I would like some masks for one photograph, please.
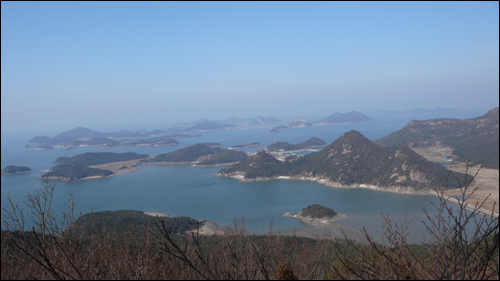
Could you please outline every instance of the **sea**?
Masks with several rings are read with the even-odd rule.
[[[140,165],[138,171],[113,177],[69,182],[56,182],[51,208],[56,214],[68,208],[67,203],[71,193],[74,199],[76,212],[84,214],[92,212],[122,210],[136,210],[167,213],[173,216],[187,216],[200,220],[214,221],[222,228],[244,220],[246,229],[249,233],[262,234],[273,233],[287,235],[295,234],[312,237],[341,237],[343,231],[348,237],[363,241],[362,231],[366,230],[374,238],[380,240],[379,235],[383,232],[384,216],[388,216],[392,223],[409,223],[407,241],[420,244],[427,235],[424,223],[429,221],[424,209],[432,217],[438,213],[433,205],[439,202],[436,196],[401,194],[357,188],[347,189],[329,187],[316,182],[284,179],[242,183],[235,179],[214,177],[224,166],[199,168],[188,165]],[[34,170],[45,170],[57,165],[53,162],[56,158],[91,152],[134,152],[153,156],[174,151],[201,142],[220,142],[224,147],[259,142],[263,146],[241,149],[246,152],[254,152],[278,141],[297,143],[316,137],[330,143],[348,131],[357,130],[371,140],[375,140],[400,129],[412,120],[423,120],[435,118],[474,118],[486,112],[466,112],[468,113],[421,115],[379,115],[371,116],[374,120],[366,123],[329,125],[290,129],[274,134],[269,133],[270,127],[199,132],[204,137],[177,139],[180,145],[153,147],[145,146],[112,148],[82,147],[69,151],[63,149],[39,150],[23,147],[34,135],[1,135],[1,168],[11,165],[27,166]],[[6,229],[4,216],[10,199],[26,211],[26,197],[42,187],[42,181],[38,180],[43,172],[33,172],[1,177],[2,229]],[[328,225],[319,227],[306,224],[292,218],[282,217],[285,212],[297,213],[311,204],[323,205],[347,216]],[[28,217],[26,227],[33,226]]]

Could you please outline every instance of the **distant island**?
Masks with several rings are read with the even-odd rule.
[[[105,133],[99,132],[83,127],[79,127],[72,130],[64,132],[52,138],[45,136],[37,136],[31,139],[25,147],[30,148],[34,147],[38,150],[48,150],[58,148],[65,148],[69,150],[82,146],[97,146],[101,148],[139,146],[148,146],[153,147],[158,146],[175,145],[179,144],[174,138],[202,137],[202,135],[191,135],[178,133],[178,130],[155,130],[148,133],[147,131],[139,131],[135,132],[124,130],[113,133]]]
[[[276,133],[280,131],[281,130],[285,130],[294,128],[298,128],[309,127],[313,125],[314,124],[310,122],[303,118],[299,117],[297,118],[285,125],[283,125],[275,127],[268,132],[272,133]]]
[[[359,112],[355,111],[350,111],[352,112],[342,113],[334,113],[319,121],[314,123],[314,125],[336,124],[358,123],[371,121],[373,119]]]
[[[412,150],[407,147],[399,147],[394,149],[384,148],[371,141],[358,132],[353,130],[344,134],[332,143],[319,152],[309,154],[290,162],[278,160],[272,156],[262,151],[244,161],[228,167],[218,172],[215,176],[232,177],[245,181],[249,181],[273,179],[288,179],[311,180],[335,187],[360,187],[397,192],[418,193],[426,193],[431,190],[433,185],[443,186],[448,177],[448,170],[441,165],[430,162]],[[463,178],[463,174],[451,172],[450,178]],[[447,187],[452,188],[457,187],[457,182],[449,181]]]
[[[339,218],[339,214],[332,209],[322,206],[318,204],[313,204],[303,209],[300,213],[296,214],[292,213],[285,213],[281,216],[286,217],[290,217],[295,218],[303,222],[315,223],[316,222],[324,223],[331,222]]]
[[[373,120],[373,119],[359,112],[355,111],[344,113],[334,113],[328,116],[323,119],[313,123],[306,120],[306,119],[299,117],[295,119],[289,123],[285,125],[281,125],[273,128],[268,133],[278,133],[279,131],[291,129],[296,128],[300,128],[313,126],[319,125],[342,124],[358,123],[367,122]]]
[[[218,130],[227,129],[236,127],[236,125],[230,124],[222,124],[206,120],[201,120],[188,125],[185,129],[185,131],[201,131]]]
[[[314,137],[306,141],[296,144],[292,144],[285,142],[277,142],[269,145],[267,148],[268,151],[294,151],[308,149],[324,146],[328,143],[318,138]]]
[[[10,165],[1,170],[1,175],[11,175],[25,173],[32,171],[29,167]]]
[[[254,147],[263,146],[259,143],[257,142],[253,142],[245,145],[237,145],[231,146],[227,149],[241,149],[249,147]]]
[[[474,163],[478,164],[482,164],[486,167],[495,169],[499,169],[499,108],[497,107],[487,112],[485,115],[470,119],[453,119],[449,118],[437,119],[433,119],[421,121],[415,120],[410,122],[402,129],[377,140],[376,143],[387,148],[392,148],[400,146],[407,146],[417,150],[439,146],[443,146],[452,148],[454,159],[460,161],[470,160]]]
[[[254,126],[261,125],[265,125],[267,124],[280,122],[280,120],[274,117],[270,116],[266,118],[266,117],[261,116],[257,116],[257,117],[248,123],[248,125]]]

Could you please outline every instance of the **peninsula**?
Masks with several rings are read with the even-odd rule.
[[[447,180],[448,170],[441,165],[430,162],[412,150],[407,147],[400,147],[393,149],[384,148],[371,141],[358,132],[353,130],[344,134],[328,146],[318,152],[303,156],[291,162],[278,160],[265,152],[260,152],[244,161],[226,168],[218,172],[215,176],[234,177],[243,181],[250,181],[272,179],[286,179],[309,180],[317,181],[329,186],[350,188],[357,187],[397,192],[416,193],[427,193],[431,190],[433,185],[443,186]],[[464,174],[451,172],[450,178],[463,178]],[[457,182],[449,181],[447,187],[451,188],[456,187]]]
[[[450,157],[457,161],[463,161],[470,160],[476,164],[481,164],[488,168],[499,169],[499,108],[497,107],[487,112],[485,115],[470,119],[433,119],[421,121],[414,120],[409,123],[402,129],[377,140],[376,143],[385,147],[390,148],[401,146],[407,146],[417,151],[425,153],[425,150],[435,150],[439,147],[447,147],[450,151]]]

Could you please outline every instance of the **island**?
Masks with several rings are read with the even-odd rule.
[[[11,175],[25,173],[32,171],[29,167],[9,165],[0,171],[1,175]]]
[[[231,146],[227,149],[241,149],[249,147],[256,147],[261,146],[261,144],[257,142],[252,142],[252,143],[244,145],[237,145]]]
[[[116,153],[107,152],[95,153],[89,152],[82,154],[76,155],[72,157],[61,157],[57,158],[54,162],[58,163],[79,165],[84,166],[98,165],[102,164],[125,161],[143,159],[147,158],[150,155],[146,154],[138,154],[134,152]]]
[[[295,218],[300,221],[308,223],[317,223],[315,222],[325,223],[332,222],[342,217],[336,212],[333,209],[322,206],[318,204],[313,204],[303,209],[300,213],[296,214],[292,213],[285,213],[281,216],[286,217],[290,217]],[[342,218],[346,218],[345,214]]]
[[[373,119],[359,112],[355,111],[350,111],[352,112],[343,113],[339,113],[337,112],[330,115],[319,121],[314,123],[314,125],[318,125],[339,124],[345,124],[356,123],[367,122],[373,120]]]
[[[276,118],[271,116],[267,117],[268,118],[259,115],[254,119],[249,122],[248,125],[254,126],[261,125],[265,125],[271,123],[275,123],[280,122],[280,120]]]
[[[359,132],[353,130],[344,134],[321,151],[309,154],[292,161],[281,161],[262,150],[246,160],[221,170],[214,176],[231,177],[244,181],[279,179],[310,180],[334,187],[355,188],[365,188],[403,193],[413,193],[428,194],[436,186],[444,186],[448,178],[448,170],[441,165],[430,162],[406,146],[391,149],[382,147],[369,140]],[[463,173],[451,172],[450,178],[465,178]],[[449,181],[446,188],[458,188],[458,183],[454,181]]]
[[[300,128],[309,127],[313,125],[314,124],[310,122],[303,118],[299,117],[297,118],[285,125],[278,126],[269,131],[271,133],[276,133],[280,131],[281,130],[285,130],[295,128]]]
[[[46,173],[39,178],[39,179],[43,180],[44,179],[65,181],[84,180],[82,179],[100,178],[107,177],[113,175],[113,172],[109,170],[104,170],[96,168],[92,168],[81,165],[73,164],[61,164],[54,167]]]
[[[221,144],[213,143],[199,143],[170,153],[162,154],[144,160],[144,163],[153,163],[176,164],[194,164],[199,167],[207,166],[226,165],[233,164],[247,159],[248,157],[246,153],[238,151],[235,151],[218,147]]]
[[[277,142],[269,145],[267,148],[268,151],[287,151],[285,152],[303,150],[324,146],[328,144],[324,141],[318,138],[314,137],[306,141],[296,144],[292,144],[285,142]]]
[[[72,130],[64,132],[52,138],[45,136],[37,136],[31,139],[25,147],[30,148],[34,147],[38,150],[47,150],[57,148],[62,148],[73,149],[80,146],[97,146],[101,148],[135,146],[148,145],[152,147],[168,145],[177,145],[178,143],[175,138],[201,137],[203,135],[199,135],[180,134],[178,129],[156,130],[149,132],[143,130],[134,132],[125,130],[112,133],[105,133],[96,131],[83,127],[79,127]]]

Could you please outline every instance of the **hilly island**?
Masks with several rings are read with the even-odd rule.
[[[396,148],[385,148],[378,145],[366,138],[359,132],[353,130],[344,134],[321,151],[304,156],[292,162],[278,160],[272,156],[262,151],[246,160],[226,168],[217,173],[216,176],[233,177],[246,181],[284,178],[285,179],[312,180],[334,187],[363,187],[396,192],[423,193],[432,190],[433,186],[445,186],[449,171],[441,165],[430,162],[409,148],[404,146]],[[452,172],[449,177],[453,179],[458,176],[463,178],[463,174]],[[447,182],[447,187],[455,187],[454,181]]]
[[[403,128],[375,141],[378,144],[388,148],[392,148],[400,146],[408,146],[414,149],[420,149],[433,148],[439,146],[444,146],[450,148],[455,159],[463,162],[470,160],[474,163],[483,165],[488,168],[499,169],[499,108],[497,107],[487,112],[485,115],[470,119],[434,119],[419,121],[412,121]]]
[[[293,151],[305,149],[309,149],[323,146],[327,144],[326,142],[320,139],[314,137],[306,141],[296,144],[292,144],[285,142],[277,142],[269,145],[267,148],[268,151]]]

